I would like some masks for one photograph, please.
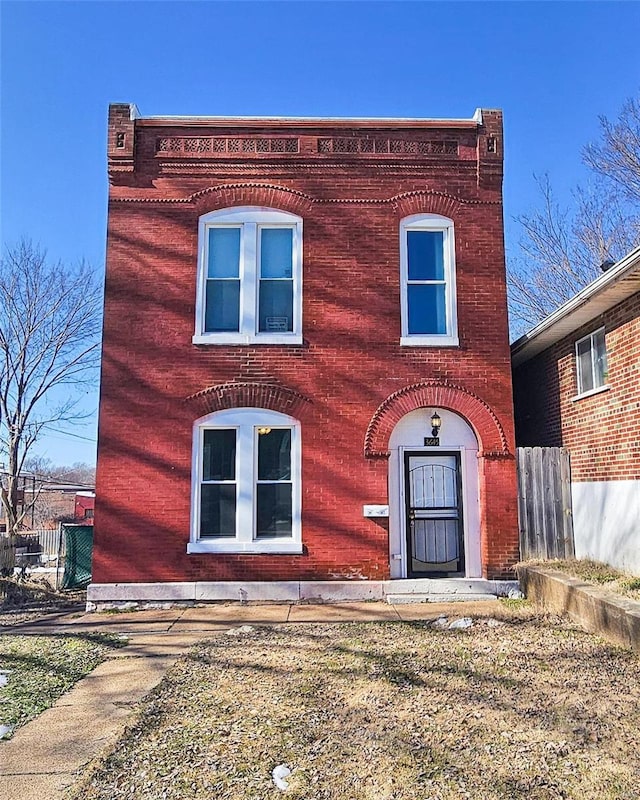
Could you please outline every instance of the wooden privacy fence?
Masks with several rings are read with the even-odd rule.
[[[553,447],[517,447],[518,505],[520,548],[522,559],[561,559],[574,557],[574,547],[571,494],[570,459],[568,449]]]

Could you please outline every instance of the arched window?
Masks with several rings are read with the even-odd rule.
[[[255,408],[240,408],[216,412],[200,419],[194,423],[192,478],[192,518],[191,535],[187,553],[221,552],[238,553],[302,553],[300,516],[301,508],[301,468],[300,423],[292,417],[273,411]]]
[[[458,345],[454,227],[452,220],[438,215],[420,214],[403,219],[400,226],[401,314],[401,345],[435,346]]]
[[[193,342],[197,344],[302,344],[302,219],[290,213],[262,207],[238,207],[208,213],[199,219],[196,325]]]

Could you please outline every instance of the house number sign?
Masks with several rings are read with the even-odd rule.
[[[440,445],[440,441],[438,437],[424,437],[424,446],[432,447],[434,446],[438,446]]]

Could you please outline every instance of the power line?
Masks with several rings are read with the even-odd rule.
[[[22,472],[15,477],[22,479],[24,481],[31,479],[41,484],[62,485],[66,485],[78,487],[85,487],[89,489],[94,489],[94,484],[80,481],[72,481],[64,480],[65,475],[58,478],[51,476],[45,477],[43,473],[29,472]],[[9,476],[10,472],[4,471],[4,465],[0,463],[0,475]]]
[[[73,481],[65,480],[64,476],[56,479],[52,477],[46,478],[40,476],[36,473],[30,474],[21,473],[18,477],[25,481],[30,479],[40,484],[45,484],[55,486],[72,486],[78,488],[95,489],[95,483],[87,483],[80,481]],[[0,473],[0,474],[7,475],[10,473]]]
[[[47,430],[66,436],[86,441],[94,443],[97,441],[97,438],[92,438],[81,436],[81,435],[63,431],[57,429],[49,428]]]

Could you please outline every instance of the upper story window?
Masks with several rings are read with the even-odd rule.
[[[605,341],[605,329],[601,328],[576,342],[576,355],[577,373],[578,395],[586,394],[606,386],[607,376],[607,357]]]
[[[456,302],[454,226],[451,220],[437,215],[427,214],[410,216],[402,220],[400,228],[401,312],[401,344],[427,346],[458,345]]]
[[[232,553],[301,553],[301,470],[300,425],[294,418],[277,412],[254,408],[239,408],[214,413],[197,421],[194,427],[192,477],[192,528],[187,553],[221,552]]]
[[[266,208],[240,207],[213,212],[202,216],[199,221],[198,274],[196,309],[196,328],[193,342],[197,344],[302,344],[301,302],[302,292],[302,220],[293,214]]]

